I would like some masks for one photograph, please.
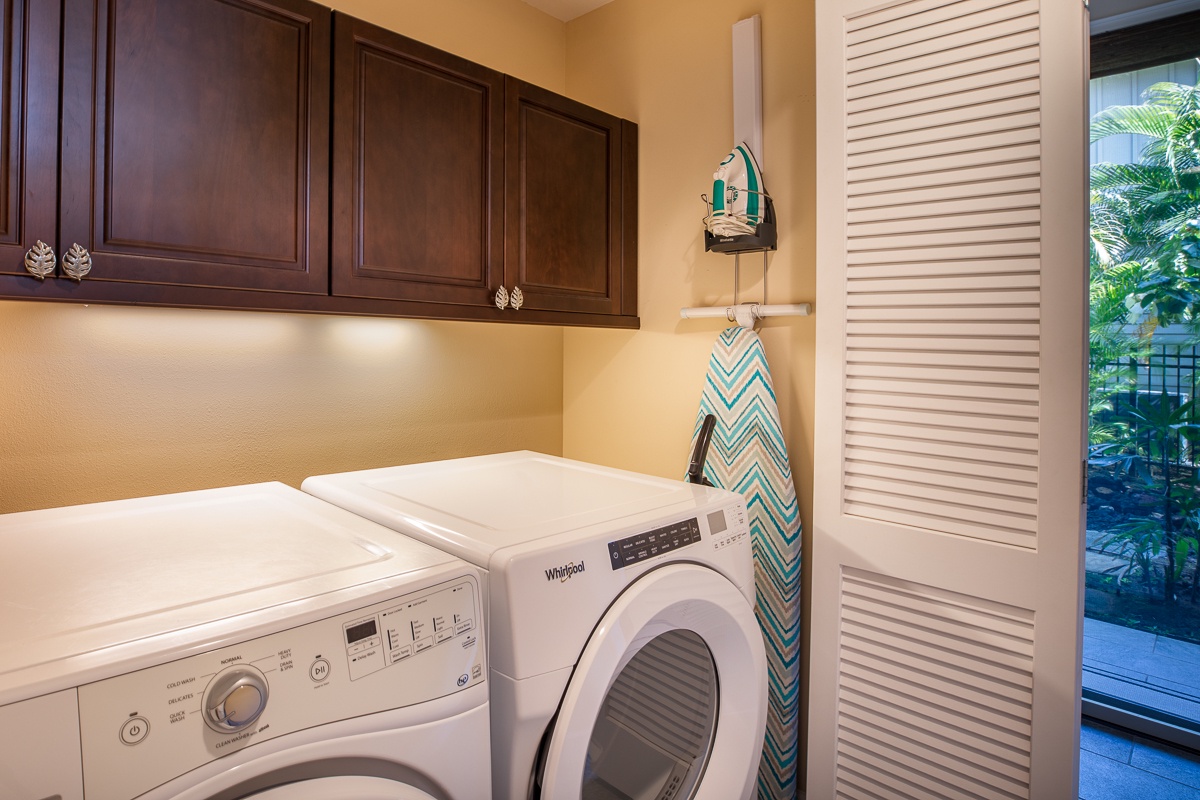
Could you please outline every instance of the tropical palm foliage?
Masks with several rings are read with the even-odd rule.
[[[1110,532],[1103,546],[1121,552],[1146,580],[1152,570],[1150,554],[1166,552],[1168,563],[1164,572],[1164,598],[1171,603],[1186,562],[1196,549],[1199,519],[1194,470],[1186,481],[1177,472],[1181,437],[1194,438],[1199,430],[1194,423],[1195,400],[1174,408],[1166,394],[1146,408],[1113,402],[1133,387],[1137,363],[1147,355],[1155,327],[1183,323],[1200,332],[1200,88],[1162,82],[1147,89],[1143,105],[1110,107],[1092,118],[1091,142],[1115,135],[1135,134],[1146,140],[1137,164],[1098,163],[1091,169],[1091,352],[1090,395],[1092,467],[1120,468],[1144,487],[1149,501],[1145,513]],[[1193,596],[1198,576],[1193,570]]]
[[[1091,142],[1113,135],[1134,134],[1147,138],[1138,164],[1097,163],[1091,169],[1091,236],[1093,297],[1097,294],[1096,282],[1102,283],[1101,296],[1132,286],[1125,298],[1126,315],[1115,307],[1107,309],[1113,316],[1103,322],[1140,322],[1155,326],[1179,322],[1194,323],[1200,321],[1200,86],[1190,87],[1173,83],[1158,83],[1148,89],[1142,105],[1112,107],[1097,114],[1091,123]]]

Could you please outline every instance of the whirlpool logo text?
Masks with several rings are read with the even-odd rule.
[[[578,573],[582,573],[586,568],[582,560],[577,563],[573,562],[560,566],[544,570],[548,581],[558,580],[560,582],[565,582]]]

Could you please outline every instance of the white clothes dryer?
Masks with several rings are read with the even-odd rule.
[[[754,581],[751,542],[744,499],[735,493],[527,452],[520,452],[309,478],[301,488],[365,517],[438,547],[488,570],[494,796],[502,800],[734,800],[752,795],[765,731],[767,676],[763,639],[753,611]]]
[[[4,800],[452,800],[490,798],[489,714],[480,571],[468,563],[278,483],[246,486],[0,516],[0,790]]]

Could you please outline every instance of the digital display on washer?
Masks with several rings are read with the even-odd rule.
[[[350,645],[361,640],[375,636],[377,632],[376,620],[372,619],[368,621],[346,629],[346,636],[347,644]]]
[[[609,543],[610,563],[614,570],[637,563],[700,541],[701,535],[697,518],[690,518],[668,526],[642,533]]]

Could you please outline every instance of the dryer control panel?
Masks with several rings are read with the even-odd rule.
[[[720,508],[703,515],[704,525],[699,517],[693,517],[607,543],[611,568],[617,570],[652,559],[702,541],[705,536],[711,541],[714,549],[721,549],[747,539],[749,535],[745,507],[739,503],[726,508]]]
[[[85,793],[88,800],[128,800],[204,764],[280,736],[321,725],[437,699],[486,681],[485,656],[479,629],[481,614],[478,585],[474,575],[465,577],[297,627],[80,687],[78,691]]]

